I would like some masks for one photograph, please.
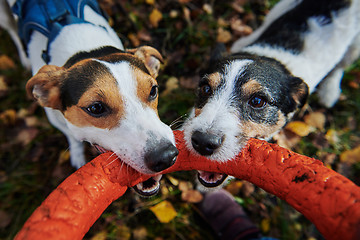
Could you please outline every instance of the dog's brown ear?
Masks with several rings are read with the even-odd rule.
[[[128,52],[132,53],[144,62],[146,67],[150,73],[152,77],[156,78],[160,69],[160,64],[163,63],[163,59],[161,55],[155,48],[148,46],[142,46],[142,47],[131,49],[125,50]]]
[[[60,94],[60,88],[63,75],[65,71],[65,68],[52,65],[45,65],[27,82],[26,87],[27,94],[32,97],[36,99],[41,106],[55,109],[62,110],[62,106]]]
[[[305,104],[307,100],[309,93],[308,85],[301,79],[296,77],[292,77],[294,78],[291,81],[291,82],[293,86],[291,89],[291,95],[297,105],[297,108],[302,108]]]

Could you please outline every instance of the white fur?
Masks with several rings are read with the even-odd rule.
[[[197,131],[206,132],[220,136],[224,135],[226,136],[220,149],[209,157],[210,159],[220,161],[226,161],[234,157],[235,153],[239,152],[244,146],[240,144],[238,139],[241,135],[241,127],[235,127],[241,124],[238,118],[237,109],[231,105],[233,96],[234,86],[235,86],[234,82],[245,69],[246,65],[250,64],[253,61],[247,60],[238,60],[230,63],[226,66],[225,73],[221,78],[226,80],[222,90],[217,92],[209,99],[207,103],[202,109],[200,114],[195,117],[194,110],[191,113],[189,118],[184,125],[184,133],[185,139],[188,149],[192,149],[191,137],[193,132]]]

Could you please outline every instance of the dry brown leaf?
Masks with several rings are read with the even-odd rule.
[[[147,229],[143,226],[138,228],[137,228],[133,230],[133,239],[136,240],[141,240],[146,239],[147,235]]]
[[[279,146],[289,149],[291,149],[300,142],[301,138],[301,137],[292,132],[285,129],[284,129],[274,136],[273,138]]]
[[[28,127],[30,128],[26,128],[20,131],[16,137],[16,142],[20,143],[25,146],[28,144],[38,135],[39,131],[38,129],[33,127]]]
[[[128,36],[128,38],[131,42],[134,47],[138,47],[140,45],[140,41],[137,36],[138,35],[132,34],[134,33],[129,33]]]
[[[179,190],[183,192],[184,191],[188,191],[194,188],[193,187],[193,186],[191,182],[187,181],[180,181],[179,184],[178,189],[179,187]]]
[[[158,9],[154,8],[150,14],[149,17],[150,24],[154,27],[157,28],[159,23],[162,19],[163,18],[162,14]]]
[[[304,122],[300,121],[293,121],[289,123],[288,123],[285,128],[286,129],[292,132],[301,137],[304,137],[308,135],[315,130],[314,127],[313,127],[309,125]]]
[[[137,34],[138,39],[141,39],[139,40],[150,42],[152,39],[150,33],[145,29],[141,29]]]
[[[244,4],[245,6],[246,0],[238,0],[234,1],[231,5],[231,6],[236,12],[241,13],[241,14],[245,12],[244,7],[243,9]]]
[[[207,14],[211,15],[213,12],[212,6],[210,4],[206,3],[207,4],[204,4],[202,8],[203,8],[203,9]]]
[[[181,197],[183,201],[190,203],[198,203],[202,201],[203,200],[203,196],[199,191],[192,189],[191,190],[185,191],[182,192]]]
[[[323,130],[326,122],[326,118],[324,114],[325,113],[319,112],[312,112],[304,117],[304,122],[309,125],[318,129]]]
[[[243,183],[244,182],[240,180],[236,180],[234,181],[233,181],[226,186],[225,189],[233,195],[237,195],[240,191],[242,187]]]
[[[5,96],[7,94],[8,90],[8,86],[5,80],[5,77],[4,76],[0,76],[0,96]]]
[[[251,34],[253,31],[251,27],[244,24],[242,20],[236,17],[237,18],[232,18],[230,21],[230,25],[232,30],[236,35],[241,36],[245,36]]]
[[[245,181],[244,180],[243,185],[241,190],[245,197],[250,197],[253,193],[255,190],[255,188],[253,184],[249,182]]]
[[[230,32],[220,27],[221,28],[218,28],[217,32],[217,36],[216,41],[221,43],[225,43],[229,42],[232,38],[232,36]]]
[[[0,58],[0,70],[6,70],[13,69],[15,68],[15,64],[13,60],[7,56],[5,55],[1,55]]]
[[[360,146],[359,146],[355,148],[344,152],[340,154],[340,161],[343,162],[350,164],[352,164],[360,162]]]
[[[150,210],[154,213],[158,220],[162,223],[167,223],[174,219],[177,215],[177,212],[169,201],[165,200],[156,205],[152,207],[150,207]]]
[[[217,23],[219,27],[228,27],[230,25],[229,22],[224,19],[220,17],[219,19],[218,17]]]

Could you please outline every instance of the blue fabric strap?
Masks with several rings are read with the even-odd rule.
[[[48,53],[49,46],[64,26],[77,23],[90,23],[84,20],[84,6],[88,5],[96,12],[107,18],[106,14],[101,9],[96,0],[17,0],[12,9],[14,13],[18,15],[19,19],[18,18],[19,35],[26,49],[32,33],[35,30],[40,32],[48,38],[48,43],[47,50],[42,55],[42,57],[47,64],[50,60]]]

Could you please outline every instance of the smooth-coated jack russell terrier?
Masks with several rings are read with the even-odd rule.
[[[18,16],[19,35],[25,45],[34,75],[28,82],[26,86],[27,92],[37,100],[40,105],[44,107],[50,122],[65,134],[70,146],[71,164],[78,168],[85,164],[83,141],[87,141],[102,151],[111,150],[125,163],[124,167],[131,167],[144,174],[155,174],[171,166],[174,162],[178,153],[172,131],[169,126],[160,121],[157,111],[158,97],[158,86],[156,80],[162,59],[160,53],[153,48],[146,46],[126,51],[117,35],[109,25],[96,0],[18,0],[12,8]],[[152,178],[145,183],[140,183],[135,187],[141,195],[151,195],[157,192],[161,175]]]
[[[282,0],[270,12],[261,27],[247,37],[236,40],[231,49],[231,55],[224,57],[211,65],[199,84],[197,100],[190,116],[183,126],[187,146],[195,152],[217,161],[225,162],[235,156],[246,144],[249,138],[255,138],[268,140],[282,128],[292,117],[296,111],[304,105],[309,95],[317,89],[321,103],[330,108],[340,96],[340,84],[345,67],[358,58],[360,50],[360,0]],[[217,186],[225,179],[225,175],[203,172],[199,172],[199,181],[208,187]]]

